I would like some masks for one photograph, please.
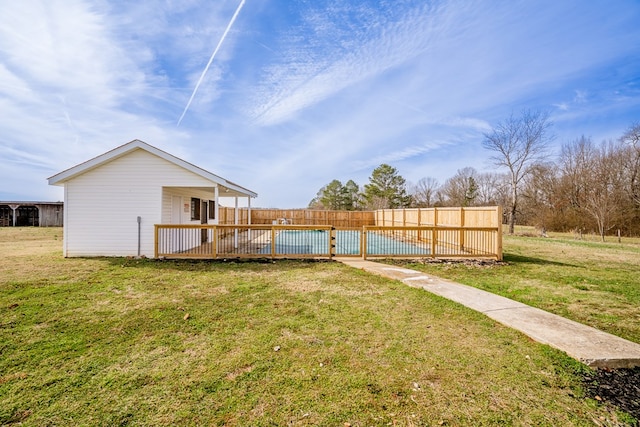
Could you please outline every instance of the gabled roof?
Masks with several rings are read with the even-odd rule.
[[[136,139],[103,154],[61,172],[48,178],[49,185],[61,185],[77,176],[136,150],[139,149],[146,151],[187,170],[231,191],[236,192],[249,197],[257,197],[257,193],[247,189],[199,167],[194,165],[146,143]]]

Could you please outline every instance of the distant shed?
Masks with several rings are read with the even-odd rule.
[[[48,227],[63,226],[63,202],[45,202],[23,201],[0,201],[0,226],[33,226]]]

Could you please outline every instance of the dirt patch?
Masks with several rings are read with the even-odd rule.
[[[244,374],[252,372],[254,368],[253,365],[248,365],[239,368],[229,373],[224,378],[230,381],[235,381],[236,378]]]
[[[608,370],[600,369],[595,371],[593,375],[585,375],[584,380],[588,395],[596,400],[608,402],[616,406],[623,411],[633,416],[636,420],[640,420],[640,367],[632,369],[624,369]]]

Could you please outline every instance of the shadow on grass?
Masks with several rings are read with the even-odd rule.
[[[570,267],[580,267],[574,264],[571,264],[539,258],[525,256],[506,253],[504,255],[504,261],[511,264],[525,264],[546,265],[550,265]]]
[[[138,268],[172,269],[190,271],[231,270],[241,268],[246,271],[263,271],[269,268],[281,269],[289,267],[298,269],[305,268],[312,268],[314,264],[332,262],[324,259],[277,259],[273,260],[269,258],[231,259],[162,259],[119,257],[105,257],[104,259],[109,265],[117,267]]]

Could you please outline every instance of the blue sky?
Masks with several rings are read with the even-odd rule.
[[[615,139],[640,118],[640,8],[638,0],[440,1],[417,0],[184,0],[142,1],[25,0],[0,3],[0,200],[62,200],[62,188],[47,186],[49,176],[134,139],[140,139],[259,193],[253,207],[305,207],[321,187],[334,179],[365,184],[374,168],[384,162],[392,165],[411,183],[429,175],[442,182],[467,165],[482,171],[494,170],[482,145],[482,133],[521,109],[548,110],[552,121],[556,147],[584,135],[594,140]],[[209,68],[205,68],[219,44]]]

